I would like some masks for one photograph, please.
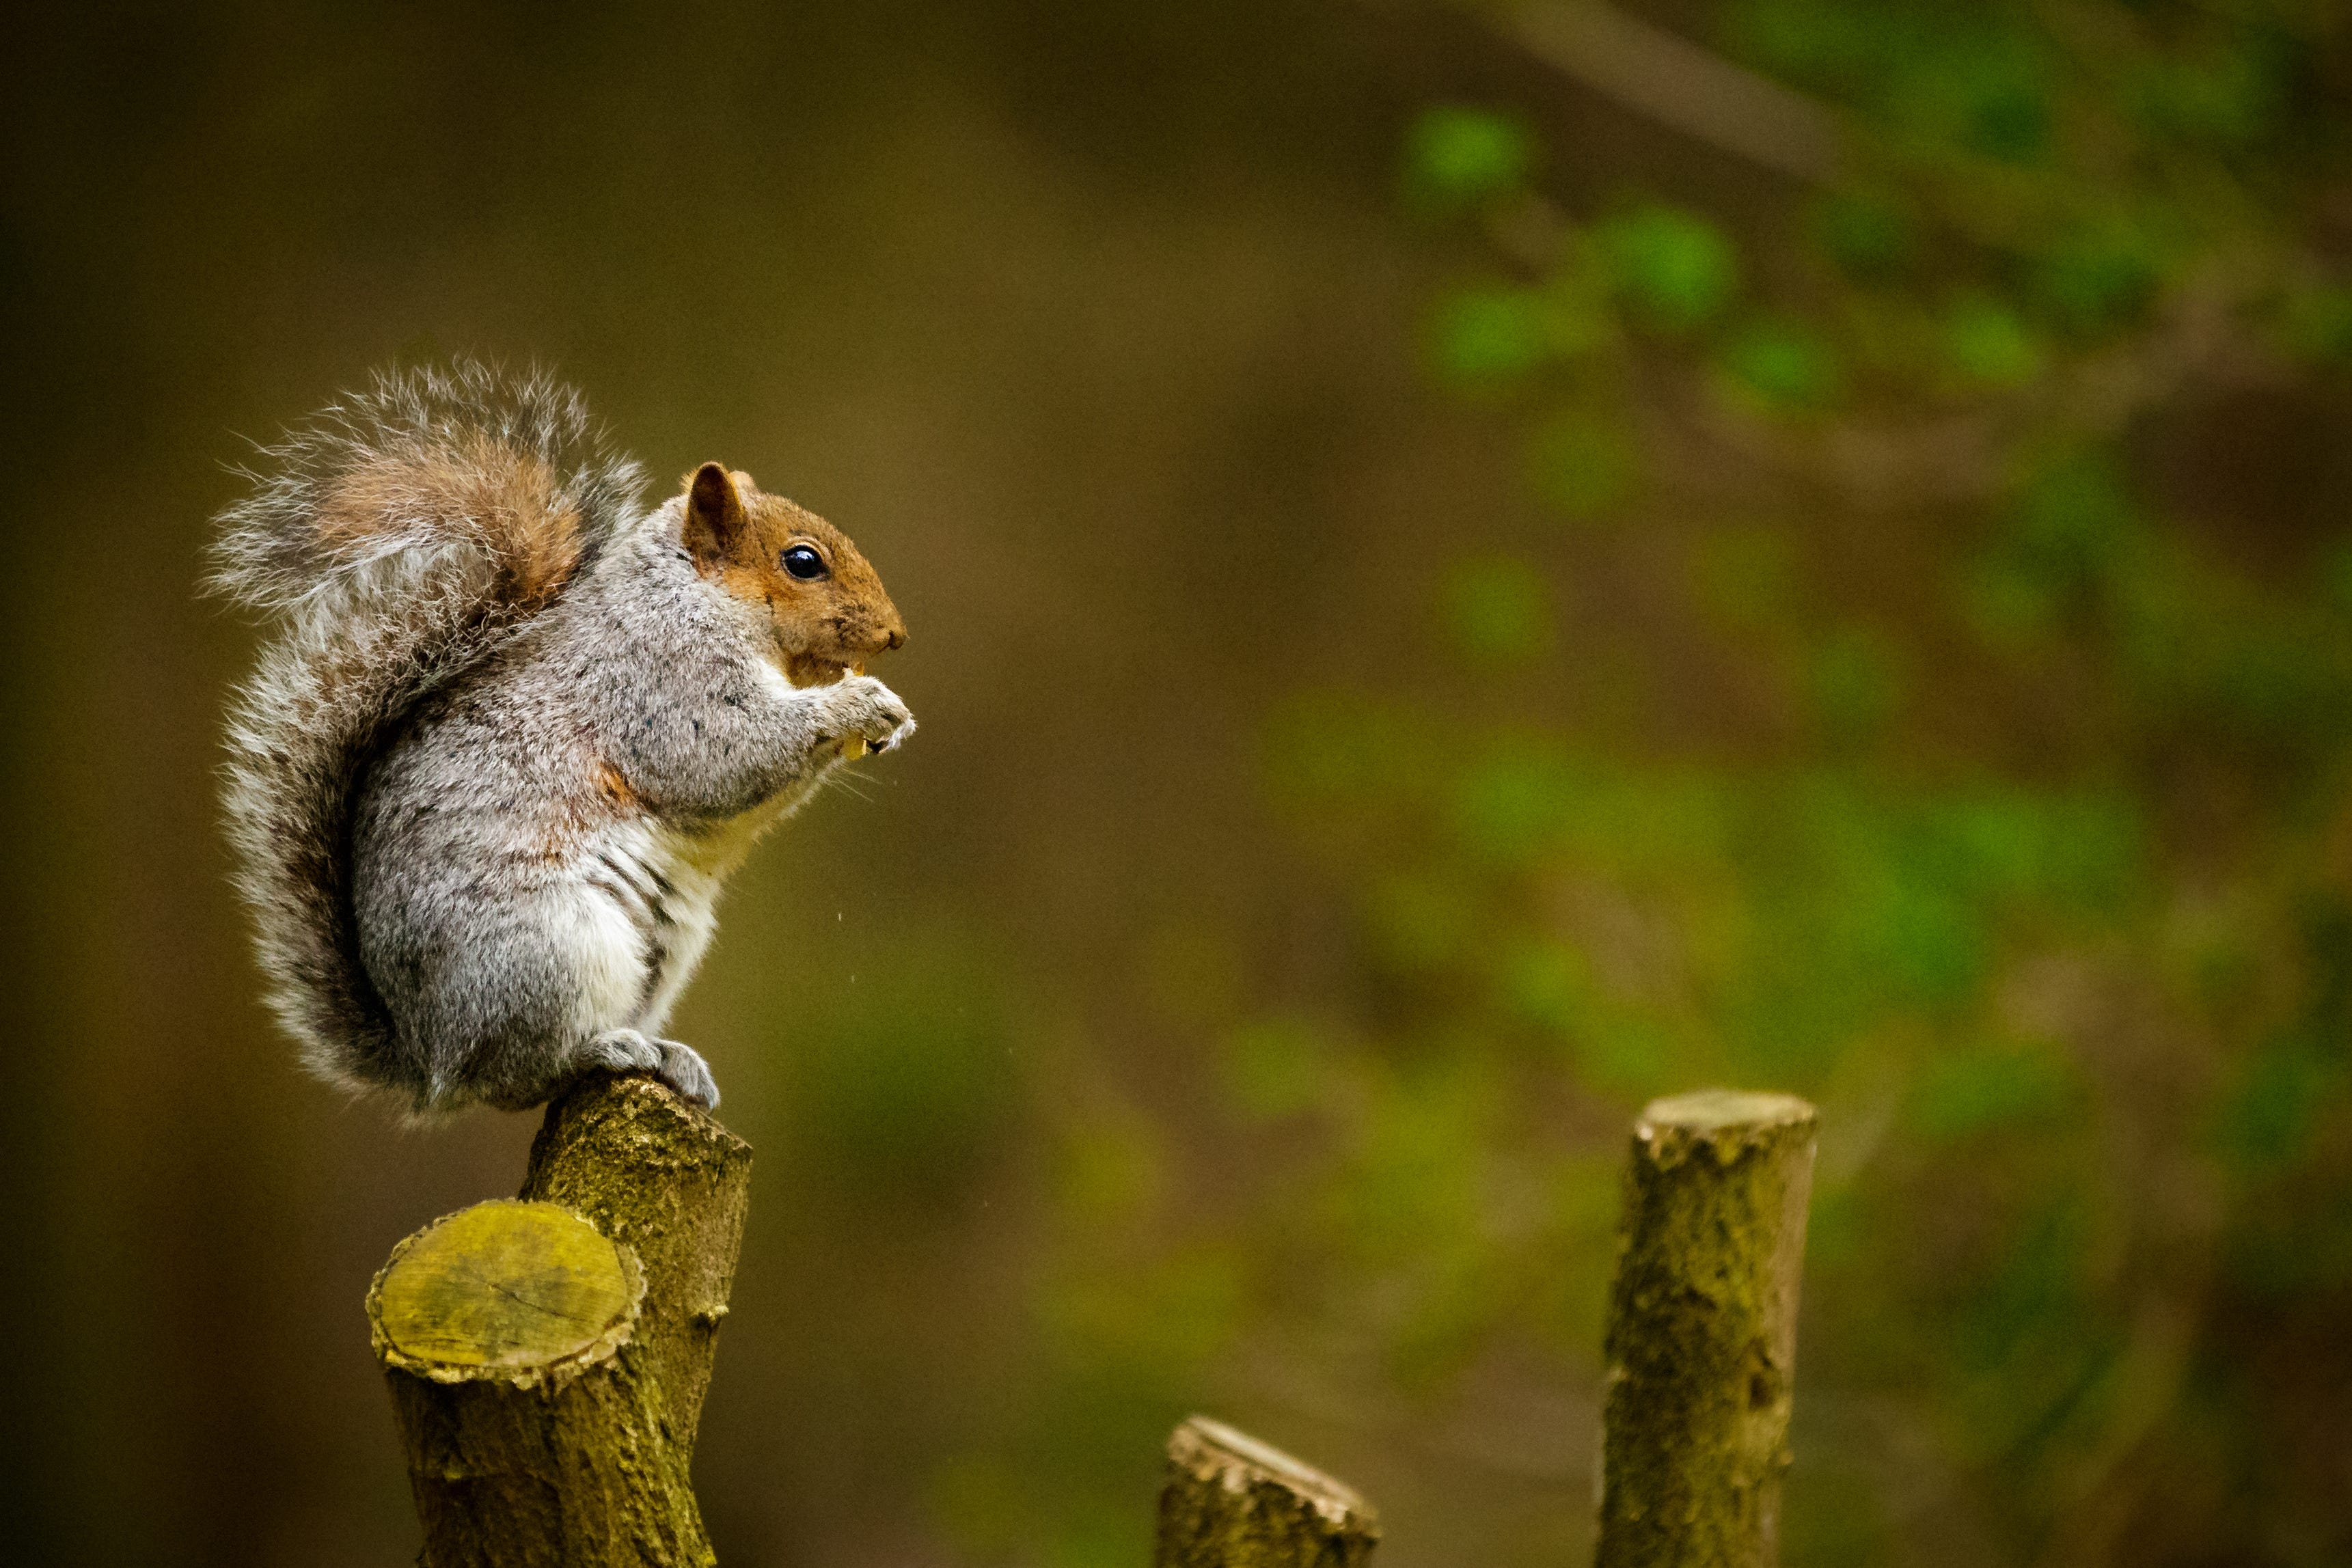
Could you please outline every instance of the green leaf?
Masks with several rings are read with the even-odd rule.
[[[2013,539],[2028,559],[2061,580],[2087,581],[2111,570],[2140,530],[2140,515],[2119,464],[2109,453],[2093,450],[2068,454],[2040,467],[2022,486],[2010,516]]]
[[[1668,333],[1688,333],[1714,320],[1732,300],[1738,287],[1738,259],[1734,246],[1717,226],[1702,216],[1665,205],[1648,205],[1604,223],[1596,231],[1595,239],[1617,288],[1650,324]]]
[[[1579,802],[1579,781],[1565,750],[1556,743],[1535,737],[1515,737],[1476,753],[1454,782],[1450,824],[1462,845],[1483,862],[1510,863],[1529,862],[1555,846]]]
[[[1843,376],[1834,350],[1819,333],[1799,323],[1768,320],[1747,329],[1725,350],[1721,364],[1735,386],[1769,410],[1783,413],[1817,412],[1836,401],[1843,389]]]
[[[1548,360],[1552,347],[1544,299],[1530,289],[1483,285],[1458,288],[1441,299],[1432,330],[1433,353],[1441,375],[1454,382],[1473,386],[1512,382],[1528,376]]]
[[[1564,1039],[1573,1036],[1592,1009],[1592,983],[1588,961],[1580,950],[1558,940],[1535,940],[1522,946],[1503,964],[1499,982],[1500,999],[1512,1015],[1550,1035]]]
[[[2137,323],[2146,317],[2163,280],[2165,252],[2141,225],[2120,216],[2111,216],[2078,224],[2042,254],[2036,267],[2035,290],[2056,324],[2084,338],[2099,338]]]
[[[1946,320],[1944,333],[1946,357],[1965,381],[1985,388],[2009,389],[2022,385],[2041,374],[2043,354],[2021,320],[2011,312],[1983,297],[1971,297],[1958,303]]]
[[[1463,208],[1523,190],[1535,165],[1535,141],[1517,117],[1465,106],[1445,106],[1426,110],[1412,126],[1406,141],[1406,175],[1408,200],[1430,210]]]
[[[1975,150],[2004,162],[2022,163],[2038,161],[2050,147],[2053,116],[2049,96],[2041,84],[2021,74],[1989,71],[1970,85],[1966,110],[1969,142]]]
[[[2223,1151],[2240,1166],[2261,1169],[2290,1164],[2306,1152],[2325,1103],[2344,1092],[2344,1067],[2297,1039],[2273,1043],[2254,1055],[2222,1106],[2220,1123]]]

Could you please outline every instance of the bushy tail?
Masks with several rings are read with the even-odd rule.
[[[212,587],[282,623],[230,712],[226,800],[241,892],[253,910],[269,1001],[318,1072],[348,1082],[368,1082],[391,1044],[391,1022],[361,962],[351,889],[353,798],[367,768],[423,698],[489,655],[631,521],[644,476],[635,464],[607,451],[576,392],[536,374],[516,380],[470,362],[446,370],[380,374],[369,392],[346,397],[263,453],[252,494],[220,515]]]

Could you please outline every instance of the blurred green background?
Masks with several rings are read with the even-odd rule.
[[[1382,1505],[1390,1565],[1576,1563],[1589,1552],[1602,1301],[1625,1124],[1645,1096],[1719,1082],[1804,1092],[1824,1109],[1784,1552],[1792,1565],[2352,1563],[2352,41],[2322,0],[2084,0],[1992,5],[1775,0],[1479,9],[1296,0],[1163,7],[984,1],[819,6],[89,5],[5,23],[5,730],[12,1069],[0,1102],[0,1477],[12,1557],[54,1563],[403,1564],[417,1539],[358,1301],[399,1236],[518,1181],[530,1117],[408,1133],[300,1078],[258,1008],[215,820],[217,718],[253,632],[193,592],[209,516],[237,489],[224,465],[378,365],[462,351],[559,366],[659,476],[719,457],[843,523],[884,571],[914,636],[886,670],[924,729],[761,849],[682,1018],[761,1157],[750,1233],[697,1466],[713,1539],[732,1564],[1141,1563],[1164,1433],[1199,1407],[1333,1468]]]

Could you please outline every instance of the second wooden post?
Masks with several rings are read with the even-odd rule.
[[[1625,1186],[1625,1210],[1609,1312],[1602,1494],[1596,1568],[1770,1568],[1777,1559],[1780,1475],[1787,1464],[1799,1291],[1817,1124],[1813,1107],[1794,1096],[1713,1091],[1652,1102],[1636,1124]]]

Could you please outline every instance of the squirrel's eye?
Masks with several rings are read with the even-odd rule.
[[[783,570],[793,577],[804,581],[825,577],[827,570],[822,557],[814,548],[804,545],[789,548],[782,553],[780,559]]]

